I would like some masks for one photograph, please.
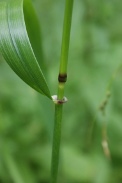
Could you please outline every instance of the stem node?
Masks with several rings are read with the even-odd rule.
[[[67,74],[59,74],[58,79],[59,82],[61,83],[65,83],[67,80]]]
[[[52,99],[55,104],[63,104],[67,102],[69,100],[65,97],[62,98],[64,99],[60,100],[58,99],[57,95],[53,95],[52,98]]]

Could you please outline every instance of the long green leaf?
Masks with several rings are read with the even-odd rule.
[[[38,40],[40,40],[40,37],[38,37],[39,33],[39,28],[37,20],[31,3],[30,0],[10,0],[8,1],[4,1],[0,2],[0,50],[3,56],[12,69],[13,69],[20,78],[37,91],[44,95],[45,95],[49,98],[51,98],[50,92],[43,74],[39,63],[40,62],[36,60],[39,59],[39,47],[41,51],[40,45]],[[29,21],[29,15],[32,13],[31,19]],[[37,36],[36,33],[36,28],[37,30]],[[29,27],[29,22],[31,26]],[[32,29],[30,28],[33,27]]]

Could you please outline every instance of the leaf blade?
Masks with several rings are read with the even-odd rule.
[[[8,2],[4,2],[0,3],[0,28],[1,26],[0,35],[0,48],[3,55],[6,60],[10,66],[16,73],[22,79],[33,88],[42,94],[46,95],[47,97],[51,99],[51,97],[50,92],[43,74],[39,64],[34,53],[28,36],[24,19],[23,4],[23,0],[19,0],[13,1],[15,0],[11,0]]]

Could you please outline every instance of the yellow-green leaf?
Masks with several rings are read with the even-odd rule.
[[[3,56],[7,62],[10,66],[20,78],[37,91],[44,95],[45,95],[49,98],[51,98],[50,92],[43,74],[40,66],[41,66],[39,58],[39,54],[40,54],[41,54],[41,50],[39,41],[40,39],[39,31],[39,27],[35,13],[30,0],[11,0],[7,1],[4,1],[0,2],[0,50]],[[36,31],[37,29],[37,33],[36,35]],[[40,49],[40,53],[39,53],[39,49]],[[30,19],[29,17],[30,14]]]

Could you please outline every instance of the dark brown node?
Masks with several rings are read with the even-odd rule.
[[[63,83],[67,81],[67,74],[59,74],[58,79],[59,82]]]
[[[65,102],[62,100],[58,100],[57,103],[59,104],[63,104]]]

